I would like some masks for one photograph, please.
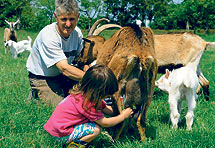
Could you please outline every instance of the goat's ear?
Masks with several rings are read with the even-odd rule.
[[[92,41],[86,38],[81,38],[86,42],[87,42],[91,43]]]
[[[166,70],[165,77],[167,80],[170,74],[170,71],[167,69]]]

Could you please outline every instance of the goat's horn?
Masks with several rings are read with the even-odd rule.
[[[10,21],[9,23],[6,19],[5,22],[9,25],[10,25]]]
[[[15,25],[19,22],[19,18],[14,24]]]
[[[123,28],[119,25],[115,24],[107,24],[103,25],[95,30],[93,34],[94,35],[98,35],[103,31],[106,29],[111,28]]]
[[[96,28],[102,21],[107,21],[108,22],[110,21],[106,18],[102,18],[98,20],[92,25],[92,26],[89,31],[88,36],[91,36]]]

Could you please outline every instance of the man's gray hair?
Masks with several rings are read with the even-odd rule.
[[[79,11],[79,9],[78,4],[76,0],[55,0],[55,11],[57,16],[59,16],[61,12],[69,14],[69,13],[73,13],[77,15],[78,15]]]

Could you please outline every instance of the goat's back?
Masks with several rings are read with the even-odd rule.
[[[180,64],[185,65],[197,54],[202,51],[205,50],[206,46],[206,42],[203,39],[196,35],[191,33],[186,32],[182,34],[168,34],[156,35],[154,36],[155,42],[155,49],[156,57],[158,61],[158,65],[160,66],[173,64],[174,65]]]
[[[116,76],[124,70],[131,56],[135,56],[140,58],[142,62],[150,56],[154,56],[155,55],[154,46],[153,33],[151,29],[147,28],[140,28],[124,27],[119,30],[109,39],[105,42],[101,49],[99,49],[97,58],[97,62],[98,64],[109,65],[113,71],[114,71]]]
[[[196,91],[196,90],[198,86],[198,78],[195,70],[189,67],[190,66],[186,66],[175,70],[171,73],[170,80],[173,88],[177,88],[181,85],[183,85],[187,88],[190,88]]]

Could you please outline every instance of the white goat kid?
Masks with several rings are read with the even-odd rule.
[[[31,51],[31,46],[32,38],[31,40],[30,36],[28,36],[28,40],[24,40],[17,42],[10,40],[6,42],[6,43],[9,48],[11,54],[14,59],[17,58],[18,54],[19,54],[25,51]]]
[[[198,78],[195,70],[188,64],[187,66],[174,70],[171,73],[167,68],[166,70],[166,74],[165,74],[158,80],[155,83],[156,86],[163,91],[164,91],[169,94],[168,102],[170,106],[170,118],[174,129],[178,128],[178,122],[180,118],[180,115],[181,109],[183,105],[183,99],[186,98],[187,103],[188,107],[188,111],[186,115],[186,121],[187,129],[190,130],[192,129],[193,119],[194,115],[194,111],[196,104],[197,95],[196,92],[198,85]]]

